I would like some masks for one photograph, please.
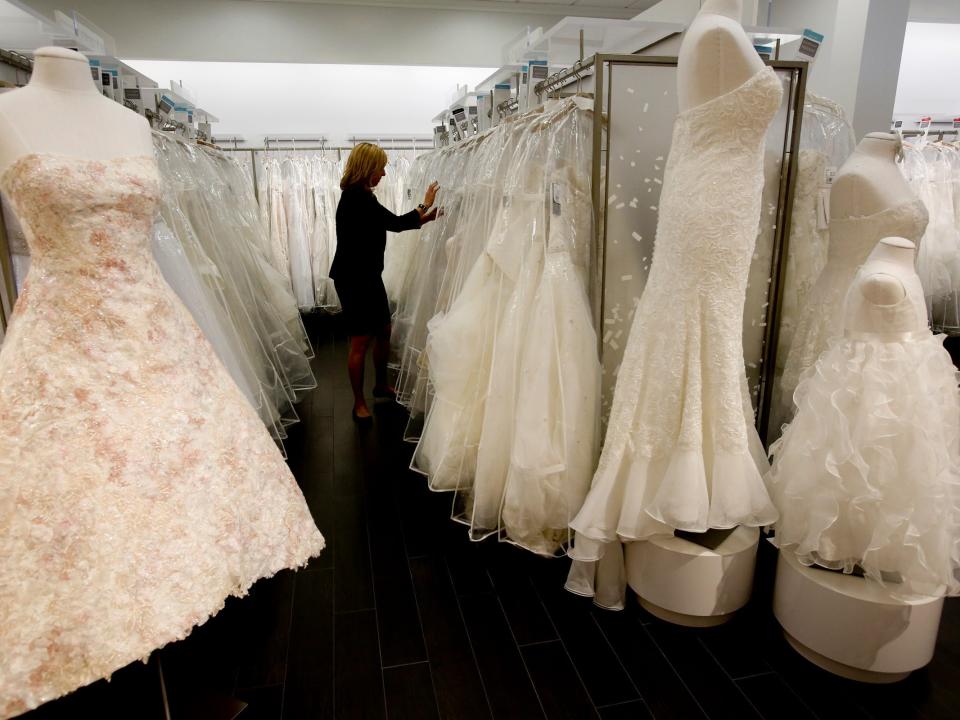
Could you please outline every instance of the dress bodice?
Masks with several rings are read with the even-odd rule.
[[[903,333],[926,332],[928,321],[924,291],[919,277],[915,272],[906,270],[902,265],[882,260],[869,260],[859,270],[847,294],[844,309],[844,329],[848,335],[860,338],[870,337],[900,339]],[[901,282],[904,290],[904,297],[896,303],[888,305],[879,305],[869,301],[863,292],[865,282],[879,274],[892,276]]]
[[[22,223],[30,247],[34,270],[46,273],[67,273],[96,278],[102,273],[128,274],[135,260],[147,261],[150,257],[149,244],[150,231],[159,195],[159,174],[153,156],[129,156],[103,161],[46,153],[31,153],[16,160],[0,178],[0,185],[8,194]]]
[[[749,264],[755,244],[763,178],[762,167],[764,140],[768,126],[781,104],[783,86],[773,70],[766,67],[736,89],[677,115],[663,185],[671,189],[661,195],[656,241],[648,288],[664,285],[664,292],[670,294],[681,288],[699,288],[700,292],[724,294],[742,306]]]
[[[845,218],[832,218],[830,222],[830,241],[828,249],[828,263],[835,268],[844,266],[854,268],[865,262],[869,254],[882,238],[893,236],[906,238],[919,245],[928,221],[928,213],[922,201],[917,198],[912,198],[874,214],[866,216],[853,216]]]

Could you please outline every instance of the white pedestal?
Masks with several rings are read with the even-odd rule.
[[[861,682],[888,683],[904,679],[914,670],[925,666],[933,656],[944,598],[925,598],[909,601],[892,598],[883,586],[867,579],[808,567],[801,564],[791,552],[781,552],[778,561],[774,599],[774,612],[790,644],[808,660],[834,674]]]
[[[714,626],[726,622],[748,601],[751,592],[759,535],[759,529],[740,526],[712,550],[676,536],[658,536],[646,541],[627,544],[625,554],[627,582],[636,593],[642,606],[653,615],[671,623],[694,627]]]

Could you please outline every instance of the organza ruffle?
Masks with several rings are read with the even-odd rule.
[[[770,501],[755,459],[751,453],[718,453],[709,459],[702,450],[676,448],[669,456],[650,458],[635,454],[625,455],[619,463],[613,463],[597,473],[591,493],[571,527],[580,535],[601,542],[644,540],[655,535],[670,534],[676,529],[692,532],[704,532],[712,528],[729,528],[741,525],[758,527],[770,524],[776,519],[776,512]],[[579,559],[600,559],[579,553],[573,553]]]
[[[960,594],[956,572],[960,562],[960,400],[956,370],[942,344],[942,335],[902,343],[838,339],[803,377],[794,396],[797,416],[770,450],[776,459],[767,481],[781,515],[775,525],[777,545],[795,552],[801,561],[850,572],[859,564],[870,579],[888,583],[895,594],[906,596]],[[899,575],[901,582],[889,582]]]

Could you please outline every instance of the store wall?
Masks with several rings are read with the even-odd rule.
[[[894,112],[895,117],[913,122],[921,117],[948,118],[960,117],[960,31],[960,24],[911,23],[907,27]]]
[[[243,136],[250,147],[262,147],[264,135],[325,136],[329,144],[344,145],[352,135],[405,136],[432,136],[431,118],[451,103],[451,94],[458,84],[476,85],[496,68],[462,68],[409,66],[212,62],[176,61],[146,61],[124,58],[130,65],[164,85],[171,80],[181,81],[196,97],[198,104],[218,116],[221,122],[214,126],[214,136]]]
[[[562,16],[536,13],[461,11],[355,5],[335,5],[306,2],[256,2],[233,0],[26,0],[27,4],[51,16],[56,9],[73,8],[114,37],[119,56],[175,60],[189,60],[432,65],[443,66],[501,66],[501,49],[528,26],[549,28]],[[586,7],[577,12],[588,14],[598,9]],[[621,11],[621,17],[629,17],[632,11]]]

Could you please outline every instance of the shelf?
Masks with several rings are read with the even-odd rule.
[[[576,17],[566,17],[545,32],[538,42],[534,44],[533,49],[546,54],[551,68],[568,67],[580,59],[580,31],[583,30],[583,59],[598,53],[619,54],[631,54],[686,29],[683,24]]]
[[[18,0],[0,0],[0,48],[30,56],[37,48],[50,46],[67,47],[76,47],[82,52],[95,52],[97,48],[84,42],[67,28],[59,25],[40,13],[30,8]]]
[[[510,77],[522,71],[522,65],[507,65],[497,70],[487,78],[477,84],[476,91],[483,93],[493,90],[496,84],[502,83],[508,81]]]

